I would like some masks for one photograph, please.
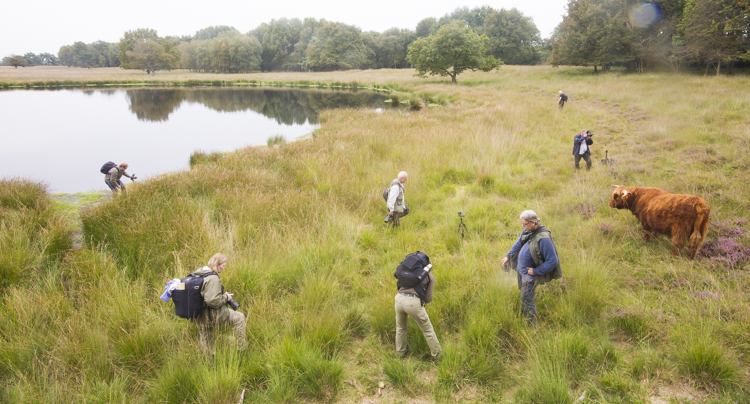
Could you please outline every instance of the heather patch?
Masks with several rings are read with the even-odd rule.
[[[711,222],[711,229],[714,236],[706,240],[698,253],[699,257],[707,258],[709,262],[721,267],[728,268],[740,268],[746,263],[750,261],[750,247],[746,245],[742,238],[746,237],[744,228],[747,224],[747,220],[743,218],[735,218],[719,221]]]

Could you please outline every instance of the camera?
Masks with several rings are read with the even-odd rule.
[[[594,135],[594,133],[589,130],[585,131],[587,132],[587,134],[589,137]]]
[[[458,214],[459,217],[462,218],[467,217],[462,213],[464,212],[459,211]]]
[[[233,299],[229,299],[227,302],[227,304],[233,308],[235,310],[239,308],[240,304],[238,303]]]

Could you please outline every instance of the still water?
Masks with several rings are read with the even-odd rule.
[[[341,107],[364,108],[382,107],[387,96],[370,92],[340,92],[305,90],[199,88],[195,89],[35,90],[0,91],[0,177],[21,177],[46,182],[52,192],[75,193],[106,189],[100,167],[108,161],[129,163],[128,173],[137,175],[140,180],[166,172],[187,169],[190,155],[197,150],[209,152],[235,150],[246,146],[265,145],[269,137],[281,135],[288,141],[310,133],[318,127],[318,114],[321,110]],[[123,177],[125,185],[131,181]]]

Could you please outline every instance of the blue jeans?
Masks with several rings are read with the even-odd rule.
[[[106,181],[105,179],[105,184],[113,191],[117,192],[117,187],[109,181]],[[125,186],[121,180],[118,180],[118,183],[124,190]]]
[[[521,292],[522,313],[525,318],[529,326],[535,327],[537,323],[537,314],[535,300],[536,277],[529,275],[518,273],[517,272],[518,286]]]

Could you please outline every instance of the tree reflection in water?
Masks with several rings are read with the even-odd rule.
[[[286,125],[310,123],[314,124],[318,123],[318,112],[325,109],[344,108],[382,107],[387,96],[372,92],[327,91],[288,89],[264,89],[206,88],[204,89],[139,89],[126,91],[129,102],[129,107],[139,120],[152,121],[167,121],[170,114],[179,108],[183,101],[202,104],[211,109],[224,112],[255,111],[267,117],[275,119],[277,123]]]

